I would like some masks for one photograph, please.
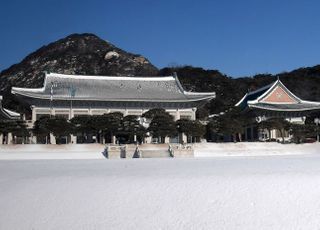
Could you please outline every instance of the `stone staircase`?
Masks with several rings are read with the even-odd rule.
[[[141,150],[141,158],[166,158],[171,157],[169,151],[167,150]]]
[[[170,153],[168,149],[168,145],[166,144],[146,144],[139,146],[139,156],[142,158],[166,158],[171,157]]]
[[[105,157],[110,159],[115,158],[158,158],[181,157],[194,157],[194,150],[192,145],[179,145],[157,144],[144,144],[139,146],[133,145],[125,145],[121,146],[115,145],[108,145],[103,153]]]

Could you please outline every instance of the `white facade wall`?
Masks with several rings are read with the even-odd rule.
[[[39,117],[42,115],[49,116],[51,115],[56,116],[62,115],[63,116],[67,116],[69,120],[76,116],[87,115],[101,115],[116,112],[120,112],[125,116],[130,115],[143,116],[141,115],[149,110],[143,109],[100,109],[102,108],[97,109],[87,108],[89,109],[81,108],[66,109],[64,108],[54,108],[52,109],[44,107],[34,107],[33,105],[32,110],[32,123],[34,123],[37,119]],[[175,120],[178,120],[184,118],[192,120],[196,120],[196,108],[191,108],[189,109],[168,109],[166,110],[169,114],[173,116]]]

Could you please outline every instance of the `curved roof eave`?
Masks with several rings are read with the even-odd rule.
[[[248,92],[240,99],[241,100],[234,105],[236,106],[240,106],[245,99],[250,96],[261,92],[262,91],[266,90],[272,87],[275,83],[271,83],[271,84],[265,86],[253,91],[249,92]],[[258,96],[259,97],[262,95]]]
[[[243,101],[245,100],[248,95],[248,94],[247,92],[237,104],[234,105],[236,106],[240,106]]]
[[[2,109],[8,114],[13,117],[20,117],[20,114],[11,110],[4,108]]]
[[[127,101],[136,101],[155,102],[188,102],[199,101],[210,100],[215,98],[215,95],[209,95],[209,96],[198,98],[189,98],[178,100],[180,99],[171,99],[167,100],[159,99],[142,99],[136,98],[138,99],[126,98],[122,99],[112,98],[108,99],[96,98],[80,98],[62,97],[54,97],[53,100],[63,100],[82,101],[80,100],[87,101],[118,101],[122,102]],[[13,93],[16,94],[27,97],[32,98],[40,99],[45,100],[49,100],[52,98],[49,96],[35,95],[31,95],[27,93],[17,92]]]
[[[4,115],[2,116],[4,116],[9,119],[20,119],[20,114],[10,110],[6,109],[1,106],[0,109],[0,113]]]
[[[316,107],[307,108],[297,109],[287,109],[283,108],[279,109],[273,108],[266,108],[262,106],[254,105],[250,105],[249,108],[255,108],[263,110],[271,111],[286,112],[292,112],[307,111],[316,110],[320,110],[320,106]]]

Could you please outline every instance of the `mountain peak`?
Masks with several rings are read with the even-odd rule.
[[[129,53],[121,49],[91,33],[84,33],[82,34],[72,34],[42,47],[30,54],[19,63],[14,65],[0,73],[0,91],[8,90],[9,86],[38,87],[42,86],[44,77],[43,72],[46,71],[67,74],[96,75],[110,75],[119,76],[123,75],[130,76],[152,76],[157,75],[158,71],[156,67],[151,64],[148,59],[140,55]]]

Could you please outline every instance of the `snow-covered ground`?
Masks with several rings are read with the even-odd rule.
[[[104,149],[104,145],[96,144],[84,144],[70,145],[72,144],[66,145],[52,145],[30,144],[24,145],[0,145],[0,160],[20,160],[25,159],[23,160],[44,159],[104,159],[102,153]]]
[[[176,159],[169,158],[163,159],[93,160],[8,160],[0,161],[0,229],[112,229],[243,229],[247,230],[280,229],[320,229],[320,154],[309,154],[305,155],[275,156],[255,156]]]
[[[254,156],[277,155],[285,155],[308,154],[320,153],[320,143],[300,144],[282,144],[274,142],[239,142],[237,143],[203,143],[195,144],[195,157],[232,156]]]
[[[195,144],[195,157],[213,157],[236,156],[251,156],[274,155],[281,155],[312,154],[317,153],[320,149],[320,144],[318,143],[295,145],[297,144],[262,143],[251,142],[244,142],[240,143],[201,143]],[[102,153],[105,147],[104,145],[96,144],[80,144],[74,145],[68,144],[70,145],[0,145],[0,160],[23,159],[100,159],[104,159]],[[158,149],[162,151],[168,148],[168,144],[157,145],[148,144],[139,148],[147,150],[150,149]],[[128,151],[135,152],[135,146],[133,145],[128,146]]]

